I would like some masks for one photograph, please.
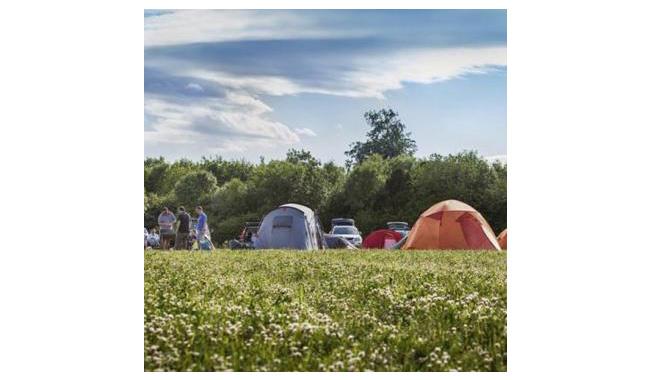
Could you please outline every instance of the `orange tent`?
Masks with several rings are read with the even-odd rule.
[[[502,249],[506,250],[507,248],[507,229],[505,229],[498,235],[497,239],[499,244],[501,248]]]
[[[402,249],[475,249],[500,250],[500,246],[494,233],[489,225],[478,211],[465,203],[455,200],[445,200],[434,205],[424,212],[420,216],[411,230],[407,239]]]

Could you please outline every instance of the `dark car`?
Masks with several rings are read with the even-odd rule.
[[[334,228],[334,227],[339,225],[350,226],[355,226],[355,222],[354,219],[348,218],[333,218],[331,221],[331,227]]]

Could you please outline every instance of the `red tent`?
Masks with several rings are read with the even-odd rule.
[[[372,232],[365,238],[362,244],[363,248],[374,248],[381,249],[390,247],[385,245],[387,243],[392,245],[400,241],[403,236],[398,232],[393,230],[387,229],[381,229]]]

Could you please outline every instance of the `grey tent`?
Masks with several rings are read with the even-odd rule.
[[[302,205],[290,203],[282,205],[265,216],[258,230],[258,237],[255,243],[255,249],[286,248],[307,250],[324,249],[322,228],[318,219],[314,212],[309,208]]]

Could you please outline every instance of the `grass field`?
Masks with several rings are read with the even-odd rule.
[[[506,312],[506,253],[489,251],[339,251],[314,252],[294,251],[234,251],[221,250],[211,253],[189,252],[145,252],[144,370],[191,371],[294,371],[505,371],[507,367]]]

